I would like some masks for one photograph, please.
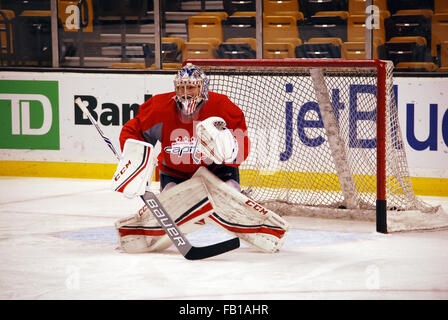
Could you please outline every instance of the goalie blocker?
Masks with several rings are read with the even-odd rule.
[[[111,188],[114,191],[122,193],[129,198],[133,198],[138,195],[143,195],[151,182],[157,162],[157,157],[161,150],[161,146],[159,141],[155,147],[148,143],[141,141],[132,139],[128,139],[125,144],[123,149],[123,153],[113,177]]]

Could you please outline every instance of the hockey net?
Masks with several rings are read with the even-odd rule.
[[[244,193],[280,214],[372,220],[377,220],[377,230],[382,232],[432,228],[448,225],[445,214],[440,206],[431,206],[416,197],[412,186],[399,124],[398,113],[393,85],[393,63],[368,59],[355,61],[315,59],[271,60],[195,60],[187,61],[201,66],[210,79],[209,90],[226,95],[245,112],[251,146],[249,157],[240,167],[242,189]]]

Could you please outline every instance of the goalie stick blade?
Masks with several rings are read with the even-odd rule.
[[[234,238],[229,240],[215,244],[203,247],[193,247],[185,254],[185,258],[189,260],[198,260],[207,258],[219,255],[238,248],[240,247],[240,243],[239,238]]]

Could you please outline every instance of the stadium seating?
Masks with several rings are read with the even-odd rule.
[[[348,10],[351,15],[354,14],[365,14],[366,8],[366,0],[349,0],[348,6]],[[380,11],[388,11],[387,2],[386,0],[373,0],[373,5],[374,5],[378,7]]]
[[[191,58],[199,58],[206,59],[215,58],[217,57],[216,53],[217,47],[214,47],[210,42],[206,41],[204,42],[186,42],[185,45],[184,49],[182,53],[183,60],[185,60]]]
[[[124,63],[118,62],[116,63],[112,63],[109,67],[109,68],[120,69],[155,69],[155,64],[153,64],[148,67],[143,63]],[[182,64],[180,63],[162,63],[162,68],[166,70],[178,70],[181,68]]]
[[[441,43],[441,48],[440,63],[440,67],[438,70],[438,71],[443,72],[448,72],[448,41],[445,41]]]
[[[256,0],[223,0],[223,4],[224,10],[229,16],[235,13],[236,12],[255,12],[256,10]]]
[[[218,57],[231,59],[236,58],[256,58],[256,13],[253,11],[235,11],[232,15],[227,17],[227,19],[223,20],[223,42],[219,45],[217,53]]]
[[[185,45],[184,40],[180,38],[164,37],[162,40],[162,61],[168,63],[182,62],[182,53],[184,49]],[[145,62],[147,66],[153,63],[155,58],[155,43],[145,43],[143,47]]]
[[[43,66],[43,65],[48,66],[51,64],[52,51],[51,30],[51,11],[47,10],[23,10],[21,14],[15,17],[13,23],[13,46],[15,61],[21,64],[27,64]]]
[[[324,38],[339,38],[343,41],[347,41],[347,20],[349,15],[347,11],[320,11],[315,14],[307,19],[304,25],[300,27],[300,31],[301,39],[305,41],[311,38],[321,37]]]
[[[431,42],[431,18],[433,14],[431,10],[400,10],[384,21],[386,32],[386,41],[393,37],[416,36],[421,36],[425,38],[428,44],[432,43]]]
[[[325,11],[348,11],[348,0],[328,0],[324,1],[308,0],[299,0],[299,5],[300,9],[304,14],[305,18],[308,18],[314,15],[318,12]]]
[[[194,15],[197,16],[214,16],[218,17],[222,20],[226,19],[229,15],[224,11],[202,11],[204,12],[199,12]]]
[[[265,42],[263,48],[264,53],[263,51],[264,58],[269,59],[273,59],[294,58],[295,56],[295,46],[291,43],[277,43]]]
[[[206,42],[210,44],[213,48],[217,48],[223,40],[222,22],[222,18],[218,16],[204,15],[193,15],[188,20],[188,42],[199,42],[203,43]]]
[[[341,52],[342,40],[339,38],[311,38],[304,44],[295,47],[295,56],[298,58],[341,58]]]
[[[344,59],[356,60],[357,59],[365,59],[365,43],[363,42],[344,42],[341,46],[341,57]]]
[[[388,8],[392,15],[401,10],[427,9],[432,10],[434,9],[434,0],[387,0],[387,4]]]
[[[6,65],[10,64],[12,60],[12,56],[14,52],[13,49],[13,22],[15,15],[14,11],[10,10],[0,10],[0,46],[1,44],[0,53],[0,65],[6,64]]]
[[[434,14],[432,18],[431,29],[431,52],[432,56],[437,57],[439,56],[440,47],[441,43],[448,40],[448,12],[444,13],[438,13]]]
[[[299,33],[297,25],[297,19],[292,16],[280,16],[265,16],[263,20],[264,43],[291,43],[294,47],[300,44]]]
[[[295,12],[299,11],[299,4],[297,0],[263,0],[263,12],[267,15],[275,15],[279,12]]]
[[[247,40],[245,42],[244,38],[230,38],[225,42],[221,43],[218,48],[217,55],[219,58],[234,59],[243,59],[256,58],[256,51]]]
[[[328,58],[365,59],[366,13],[366,0],[263,0],[263,58],[323,57]],[[79,5],[77,0],[58,0],[60,58],[63,64],[65,57],[100,61],[101,57],[112,62],[111,67],[121,67],[150,68],[154,62],[154,34],[152,0],[85,0]],[[189,1],[185,0],[161,2],[161,9],[178,11],[178,25],[175,31],[168,31],[171,20],[166,25],[168,15],[164,15],[162,23],[162,61],[165,68],[190,58],[255,58],[257,46],[256,19],[256,0]],[[399,70],[434,70],[434,65],[446,68],[446,48],[448,40],[448,0],[371,0],[380,10],[380,27],[373,30],[373,58],[392,59]],[[51,30],[49,0],[0,0],[2,11],[0,15],[1,62],[4,66],[6,54],[22,63],[45,65],[51,64]],[[78,6],[81,10],[82,34],[69,23],[70,12],[65,12],[69,5]],[[14,30],[20,25],[21,31]]]
[[[448,13],[448,2],[445,0],[434,0],[434,12],[437,13]]]
[[[46,0],[1,0],[0,5],[1,9],[12,10],[16,16],[21,15],[23,11],[36,10],[42,10],[46,11],[51,10],[51,5],[50,1]]]
[[[414,37],[394,37],[385,43],[384,47],[385,51],[384,50],[385,57],[380,57],[383,59],[387,59],[393,61],[395,66],[400,62],[432,62],[432,57],[430,54],[430,50],[427,46],[426,39],[420,36]]]
[[[395,66],[394,70],[398,72],[422,72],[429,71],[429,72],[437,70],[437,67],[435,63],[431,62],[400,62]]]
[[[264,42],[263,55],[266,59],[281,58],[295,58],[295,50],[296,46],[301,45],[302,41],[299,37],[299,33],[297,25],[297,17],[290,15],[277,15],[273,16],[265,15],[263,21]]]
[[[241,12],[230,16],[223,20],[223,37],[224,41],[230,38],[256,38],[256,20],[255,13],[247,12]]]
[[[362,55],[362,57],[365,57],[365,43],[366,33],[365,22],[366,18],[365,14],[350,14],[347,20],[347,40],[342,48],[342,55],[357,56]],[[378,46],[383,45],[386,40],[386,35],[384,25],[384,19],[390,16],[390,13],[387,11],[381,11],[380,14],[379,28],[375,29],[374,27],[372,34],[373,42],[373,49],[372,58],[378,58]],[[360,52],[360,47],[362,49]]]

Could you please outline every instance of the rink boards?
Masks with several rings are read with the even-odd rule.
[[[17,176],[46,176],[76,178],[92,178],[109,179],[115,170],[115,160],[96,133],[74,104],[74,99],[79,96],[88,101],[105,133],[117,146],[120,129],[127,120],[134,117],[139,105],[152,95],[172,90],[173,74],[128,74],[112,73],[108,74],[47,72],[43,73],[21,72],[4,72],[0,72],[0,108],[2,123],[0,149],[0,175]],[[395,78],[401,128],[414,188],[417,194],[438,195],[448,195],[448,162],[445,157],[448,152],[448,106],[444,100],[444,93],[448,91],[448,78]],[[276,168],[273,178],[282,174],[282,168]],[[307,174],[307,169],[295,175]],[[311,148],[309,152],[317,152]]]

